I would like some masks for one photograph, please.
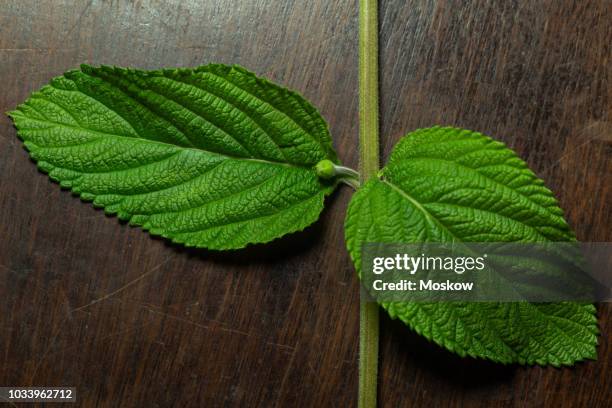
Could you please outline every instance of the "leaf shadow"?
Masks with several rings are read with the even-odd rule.
[[[163,240],[165,245],[175,252],[193,258],[197,258],[203,261],[237,266],[259,264],[281,263],[311,250],[317,243],[317,236],[320,236],[323,226],[320,219],[303,231],[297,232],[280,238],[267,243],[251,245],[241,249],[220,251],[197,248],[192,248],[186,247],[180,244],[176,244],[163,238],[155,237],[153,238]]]
[[[507,365],[496,363],[486,360],[469,357],[462,357],[447,350],[423,337],[410,329],[402,322],[398,320],[392,320],[386,313],[381,312],[381,329],[384,336],[388,337],[386,346],[392,348],[392,352],[386,354],[403,361],[408,361],[410,365],[415,366],[419,372],[424,372],[428,377],[432,377],[445,384],[467,390],[476,390],[482,388],[490,388],[496,385],[502,386],[511,382],[519,366],[515,364]]]

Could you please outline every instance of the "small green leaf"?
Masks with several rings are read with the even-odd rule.
[[[337,161],[326,124],[314,107],[300,96],[236,66],[208,65],[193,69],[173,69],[150,71],[84,65],[53,80],[10,114],[31,156],[49,176],[96,206],[152,233],[189,246],[223,249],[241,248],[250,243],[262,243],[305,228],[317,219],[323,207],[324,196],[332,191],[336,182],[319,179],[314,168],[322,160]]]
[[[434,127],[413,132],[402,139],[395,148],[386,167],[380,172],[380,178],[369,181],[354,195],[349,207],[345,225],[347,247],[360,274],[362,244],[369,242],[405,243],[418,242],[538,242],[575,240],[553,195],[516,155],[504,145],[478,133],[460,129]],[[400,319],[421,335],[460,355],[484,358],[503,363],[569,365],[586,358],[595,358],[598,332],[594,306],[574,303],[534,304],[526,302],[514,303],[467,303],[459,302],[421,303],[382,303],[391,317]]]

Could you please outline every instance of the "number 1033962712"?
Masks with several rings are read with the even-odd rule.
[[[0,397],[11,402],[15,401],[26,402],[60,401],[65,402],[75,401],[76,397],[76,393],[74,388],[68,387],[49,388],[43,387],[0,387]]]

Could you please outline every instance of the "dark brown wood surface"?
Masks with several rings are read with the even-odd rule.
[[[306,231],[267,245],[230,253],[184,250],[122,224],[76,199],[38,172],[20,143],[9,119],[0,117],[0,386],[76,386],[80,406],[126,407],[213,406],[343,407],[356,405],[359,293],[354,270],[344,248],[342,223],[350,192],[346,187],[332,196],[320,221]],[[580,240],[612,241],[611,86],[612,3],[608,1],[427,1],[382,1],[381,8],[381,139],[384,159],[398,139],[410,129],[438,124],[468,127],[494,136],[514,148],[554,190]],[[237,63],[303,93],[328,119],[336,148],[345,164],[356,167],[358,154],[357,117],[357,2],[317,0],[141,1],[4,0],[0,2],[0,112],[8,111],[53,77],[83,62],[149,68],[198,65],[210,62]],[[506,367],[455,356],[419,338],[402,325],[382,317],[379,404],[385,407],[457,406],[604,407],[612,405],[612,307],[599,306],[600,336],[599,361],[578,364],[575,368]]]

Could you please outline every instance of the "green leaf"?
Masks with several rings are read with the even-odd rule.
[[[510,149],[482,134],[460,129],[435,127],[415,131],[402,139],[392,152],[388,165],[380,172],[380,178],[369,181],[354,195],[349,207],[345,225],[347,246],[359,274],[361,266],[361,247],[366,242],[408,243],[415,242],[538,242],[575,240],[553,195],[544,185]],[[469,303],[465,302],[411,303],[382,303],[392,318],[398,318],[428,339],[462,356],[480,357],[503,363],[569,365],[586,358],[595,358],[598,332],[594,306],[574,303],[534,304],[526,302],[514,303]]]
[[[326,124],[314,107],[295,92],[288,91],[237,66],[209,65],[191,69],[173,69],[146,71],[102,66],[98,68],[84,65],[78,70],[74,70],[54,79],[10,114],[31,156],[49,176],[96,206],[150,232],[189,246],[223,249],[241,248],[250,243],[264,243],[288,233],[302,230],[317,219],[323,207],[324,196],[333,190],[335,182],[318,179],[314,168],[320,160],[337,161]]]

